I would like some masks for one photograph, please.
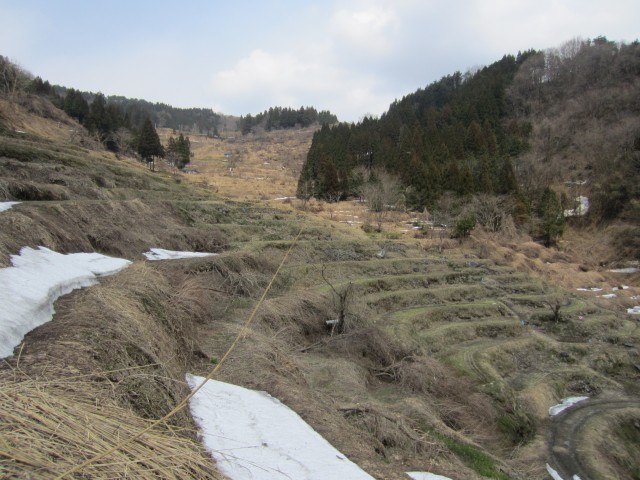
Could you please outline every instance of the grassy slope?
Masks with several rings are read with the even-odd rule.
[[[195,148],[194,163],[219,193],[199,185],[200,177],[148,171],[131,159],[119,159],[90,147],[89,139],[55,131],[54,123],[39,119],[53,134],[3,132],[0,136],[0,190],[7,198],[28,200],[0,215],[0,251],[3,264],[23,245],[44,245],[59,251],[98,251],[135,260],[134,266],[92,288],[69,295],[57,303],[55,320],[31,332],[10,374],[20,379],[21,371],[42,382],[59,382],[71,375],[88,375],[95,385],[110,385],[96,393],[97,402],[113,402],[143,418],[159,418],[187,392],[182,380],[185,372],[206,373],[227,349],[300,227],[301,237],[248,334],[220,372],[220,379],[270,392],[292,407],[338,448],[378,478],[404,478],[403,471],[427,470],[458,478],[545,478],[547,408],[572,393],[637,399],[637,352],[626,346],[640,343],[637,321],[619,313],[623,305],[551,287],[547,282],[571,276],[572,281],[611,285],[606,274],[574,271],[571,262],[531,244],[501,242],[479,235],[463,247],[447,241],[366,235],[359,229],[323,217],[265,203],[222,200],[221,196],[252,199],[282,194],[256,188],[265,150],[274,155],[269,137],[258,139],[263,153],[255,153],[253,140],[243,138],[245,179],[222,178],[220,153],[228,148],[217,140]],[[220,251],[219,257],[157,263],[143,262],[141,252],[153,247]],[[345,333],[329,335],[323,323],[337,314],[335,299],[323,276],[340,292],[352,282]],[[565,303],[560,324],[548,321],[546,300],[560,296]],[[629,457],[610,458],[597,442],[590,447],[618,473]],[[189,442],[195,438],[189,417],[183,412],[172,420]],[[279,132],[273,142],[286,152],[286,134]],[[13,466],[38,476],[39,470],[14,461]],[[71,463],[83,453],[81,445],[67,455]],[[300,148],[309,132],[301,132],[292,142]],[[194,462],[205,461],[194,442]],[[30,118],[16,107],[15,118]],[[377,258],[381,246],[386,246],[386,257]],[[282,177],[280,189],[294,184]]]

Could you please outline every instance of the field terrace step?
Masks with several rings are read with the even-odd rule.
[[[458,344],[482,337],[492,339],[517,337],[523,334],[523,328],[521,324],[513,319],[491,317],[481,320],[444,323],[431,323],[427,328],[421,329],[422,323],[416,324],[403,323],[388,325],[386,329],[395,335],[406,345],[410,345],[429,355],[437,354],[443,350],[447,350]]]
[[[364,300],[368,307],[379,312],[387,312],[398,309],[423,305],[444,304],[452,302],[471,302],[477,299],[486,297],[487,290],[480,285],[462,285],[449,285],[442,287],[433,287],[418,289],[399,290],[390,292],[384,292],[365,296]]]

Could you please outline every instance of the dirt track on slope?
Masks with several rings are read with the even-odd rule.
[[[593,471],[581,449],[580,437],[588,428],[587,423],[592,417],[604,415],[624,409],[633,408],[640,411],[640,401],[623,397],[618,398],[589,399],[574,405],[552,419],[548,438],[549,454],[549,464],[565,479],[571,479],[576,474],[583,480],[602,478],[600,473]]]

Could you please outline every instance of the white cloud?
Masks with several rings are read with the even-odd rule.
[[[322,65],[314,60],[307,61],[299,58],[291,53],[279,54],[256,49],[247,56],[239,60],[232,68],[215,73],[211,79],[209,92],[218,107],[225,109],[225,106],[236,105],[244,110],[232,112],[239,114],[254,113],[272,106],[292,106],[311,105],[321,108],[313,99],[326,97],[328,93],[333,92],[338,81],[338,73],[334,67]]]
[[[364,8],[340,9],[334,13],[330,25],[330,31],[342,48],[350,48],[360,52],[376,56],[388,53],[391,47],[393,35],[398,31],[400,20],[395,10],[389,5],[368,5]]]
[[[331,63],[329,52],[313,57],[306,57],[302,51],[299,57],[291,53],[277,54],[258,49],[238,61],[232,68],[215,73],[210,81],[210,94],[215,100],[215,110],[238,114],[257,113],[272,106],[313,106],[318,109],[328,109],[337,114],[341,120],[355,120],[365,112],[382,113],[393,99],[387,94],[381,94],[375,76],[340,68]]]
[[[592,38],[602,34],[613,40],[633,41],[638,37],[637,19],[640,15],[640,3],[636,0],[541,0],[535,4],[527,0],[460,0],[452,3],[435,0],[334,0],[330,2],[275,2],[267,6],[260,1],[251,9],[231,3],[219,8],[199,9],[198,24],[209,28],[195,28],[192,21],[181,22],[171,9],[156,9],[156,21],[133,28],[121,22],[122,7],[105,8],[90,1],[71,13],[43,0],[20,2],[0,0],[0,53],[13,57],[34,73],[53,82],[84,89],[160,101],[179,106],[209,106],[228,114],[254,114],[275,105],[297,107],[304,105],[330,109],[344,120],[356,120],[366,113],[382,113],[391,102],[452,72],[494,62],[504,54],[532,48],[543,49],[557,46],[574,37]],[[114,29],[109,35],[90,35],[77,27],[83,18],[99,18]]]
[[[285,92],[292,88],[303,88],[312,89],[320,85],[318,78],[326,75],[317,63],[301,61],[291,54],[275,54],[256,49],[250,53],[248,57],[240,59],[232,69],[219,72],[213,76],[212,87],[214,92],[232,95],[246,94],[261,90],[276,92]]]

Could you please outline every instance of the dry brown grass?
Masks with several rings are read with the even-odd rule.
[[[87,459],[106,450],[145,429],[150,423],[119,405],[108,387],[101,387],[86,377],[75,377],[50,369],[45,378],[31,377],[16,369],[0,371],[0,458],[0,476],[7,478],[45,479],[60,475]],[[213,463],[196,440],[194,433],[165,425],[148,432],[139,439],[117,450],[73,475],[73,478],[165,478],[169,479],[194,478],[222,478],[213,467]]]
[[[606,266],[599,265],[599,259],[615,257],[607,236],[600,237],[589,231],[575,230],[569,228],[559,249],[548,248],[525,238],[516,241],[489,233],[481,229],[474,230],[468,246],[476,250],[483,257],[488,257],[497,264],[509,267],[573,292],[578,288],[596,287],[603,288],[604,293],[610,293],[612,288],[628,281],[628,277],[608,272]],[[622,298],[638,295],[637,289],[633,288],[618,294]]]
[[[11,100],[0,98],[0,118],[4,119],[4,126],[11,130],[25,132],[43,137],[51,140],[66,141],[70,143],[98,145],[96,141],[90,140],[83,127],[51,104],[49,100],[35,95],[21,94]]]
[[[230,199],[251,200],[266,200],[284,197],[295,196],[299,174],[311,142],[315,127],[310,128],[274,131],[256,134],[227,136],[220,138],[211,138],[200,135],[190,135],[191,147],[194,157],[188,168],[197,170],[197,174],[184,175],[189,181],[205,183],[219,194]],[[162,142],[166,143],[171,135],[175,136],[170,129],[159,129]],[[230,172],[230,163],[235,162],[235,169]]]

